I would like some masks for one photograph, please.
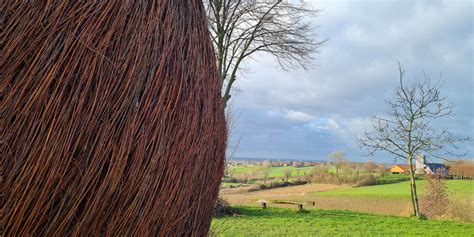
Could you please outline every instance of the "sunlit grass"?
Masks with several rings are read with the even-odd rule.
[[[226,217],[212,220],[212,233],[221,236],[470,236],[474,231],[474,224],[467,224],[458,222],[450,221],[419,220],[406,217],[383,216],[346,211],[326,210],[311,209],[304,213],[297,213],[295,209],[275,208],[270,208],[263,210],[257,207],[239,207],[242,216],[236,217]]]
[[[287,169],[291,170],[291,176],[301,176],[309,174],[309,173],[313,167],[310,166],[304,167],[286,166],[288,167],[270,167],[269,178],[280,178],[285,177],[285,173]],[[249,174],[262,172],[265,168],[261,166],[233,166],[231,167],[230,168],[230,173],[233,174],[238,174],[249,173]]]
[[[383,198],[406,199],[410,199],[410,187],[408,181],[390,184],[378,185],[337,190],[322,192],[315,193],[315,195],[320,196],[338,196],[365,197],[379,197]],[[445,183],[447,187],[449,193],[453,195],[461,195],[474,194],[474,181],[466,180],[446,180]],[[418,190],[420,195],[424,192],[424,188],[427,182],[426,180],[418,180],[417,182]]]

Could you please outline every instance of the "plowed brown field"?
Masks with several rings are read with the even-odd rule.
[[[326,184],[309,184],[303,185],[250,192],[245,189],[237,190],[222,190],[221,196],[233,205],[260,205],[258,201],[263,200],[269,201],[268,206],[289,207],[293,205],[275,204],[271,201],[283,201],[303,203],[305,208],[314,208],[327,209],[346,210],[370,213],[389,215],[406,216],[410,214],[410,202],[406,200],[389,199],[385,198],[365,197],[316,197],[313,193],[339,189],[351,188],[349,186],[345,186]],[[313,206],[313,201],[315,205]]]

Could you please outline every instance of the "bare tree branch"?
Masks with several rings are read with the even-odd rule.
[[[238,0],[207,0],[206,5],[210,32],[212,36],[217,60],[217,68],[223,84],[223,98],[226,104],[229,99],[232,87],[235,81],[242,62],[250,58],[254,54],[260,52],[273,55],[281,68],[285,70],[296,67],[307,69],[311,66],[312,55],[325,41],[315,41],[314,27],[308,20],[319,11],[313,10],[304,4],[295,4],[280,0],[272,1]]]

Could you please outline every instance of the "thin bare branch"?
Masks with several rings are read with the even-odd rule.
[[[295,4],[284,1],[220,0],[208,0],[206,4],[209,26],[215,49],[218,71],[223,82],[223,97],[225,102],[229,101],[232,87],[237,78],[241,63],[248,59],[252,59],[252,55],[260,52],[273,55],[280,67],[285,70],[297,67],[307,69],[312,66],[312,54],[317,52],[325,41],[316,41],[314,27],[308,20],[318,12],[303,4]]]

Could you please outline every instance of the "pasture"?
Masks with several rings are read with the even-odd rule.
[[[309,173],[313,167],[311,166],[302,167],[288,166],[284,167],[280,166],[281,167],[270,167],[268,178],[281,178],[285,177],[285,174],[286,170],[291,170],[291,175],[292,177],[299,176],[303,176],[309,174]],[[229,170],[230,174],[242,174],[247,173],[249,174],[262,172],[262,170],[266,168],[260,166],[231,166]]]
[[[241,216],[233,217],[215,218],[212,223],[212,234],[218,236],[471,236],[474,232],[474,224],[470,224],[450,221],[420,220],[406,217],[384,216],[347,211],[331,210],[311,209],[304,213],[298,213],[294,209],[280,208],[270,208],[263,210],[257,207],[238,207]]]
[[[403,199],[410,200],[410,195],[409,182],[407,181],[389,184],[369,186],[353,188],[348,188],[315,193],[316,196],[321,197],[330,197],[328,196],[337,197],[370,197],[374,198],[395,199]],[[444,182],[450,195],[470,195],[474,194],[474,182],[469,180],[445,180]],[[425,186],[427,182],[426,180],[417,180],[416,184],[418,188],[419,194],[422,195],[424,191]]]

